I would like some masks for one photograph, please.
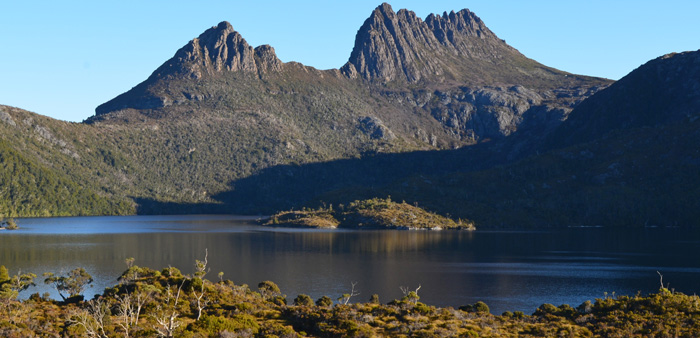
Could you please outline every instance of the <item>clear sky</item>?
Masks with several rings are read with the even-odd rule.
[[[353,1],[320,0],[270,1],[207,0],[201,1],[158,0],[84,1],[3,1],[0,12],[0,104],[10,105],[67,121],[80,121],[92,115],[96,106],[128,90],[146,78],[181,47],[207,29],[222,21],[229,21],[252,46],[271,44],[283,62],[296,61],[321,69],[338,68],[346,62],[352,49],[357,30],[380,1],[357,0]],[[546,65],[573,73],[617,79],[649,60],[667,53],[700,49],[700,1],[690,0],[647,1],[605,0],[572,1],[564,0],[472,0],[466,1],[438,0],[398,0],[389,2],[395,11],[405,7],[424,19],[428,14],[467,8],[476,13],[492,31],[525,55]]]

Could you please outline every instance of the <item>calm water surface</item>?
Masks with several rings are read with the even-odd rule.
[[[89,297],[114,283],[126,267],[124,260],[134,256],[136,265],[160,269],[171,265],[192,274],[195,259],[203,259],[205,250],[209,251],[210,280],[217,280],[218,272],[237,283],[255,286],[262,280],[271,280],[277,283],[290,301],[300,293],[310,294],[314,299],[326,294],[334,299],[349,291],[351,282],[356,282],[361,294],[354,300],[367,301],[375,292],[383,303],[401,297],[400,286],[421,287],[419,294],[424,303],[441,306],[460,306],[481,300],[487,303],[495,315],[507,310],[530,313],[543,303],[578,305],[586,300],[604,297],[605,293],[628,294],[655,292],[659,286],[658,270],[671,287],[688,294],[700,292],[700,232],[680,229],[633,229],[575,228],[547,231],[355,231],[270,228],[257,226],[249,216],[144,216],[19,219],[20,231],[0,231],[0,262],[14,274],[20,270],[40,275],[45,272],[64,273],[76,267],[85,267],[97,280],[85,294]],[[41,283],[24,294],[53,291]]]

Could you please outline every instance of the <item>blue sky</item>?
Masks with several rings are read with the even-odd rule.
[[[141,82],[185,44],[208,28],[226,19],[253,46],[271,44],[282,61],[297,61],[320,69],[337,68],[345,63],[352,49],[356,31],[380,2],[361,0],[349,2],[333,1],[225,1],[221,0],[189,1],[38,1],[4,1],[0,15],[0,35],[3,46],[0,50],[0,104],[11,105],[63,120],[80,121],[94,114],[94,108]],[[578,1],[510,0],[432,1],[398,0],[389,2],[396,11],[405,7],[424,19],[428,14],[467,8],[474,12],[501,38],[527,56],[549,66],[573,73],[618,79],[645,62],[666,53],[700,49],[700,0],[624,1],[600,0]]]

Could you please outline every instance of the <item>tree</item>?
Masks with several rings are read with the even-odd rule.
[[[180,314],[178,310],[182,288],[185,282],[184,278],[177,288],[176,292],[173,291],[174,287],[168,285],[164,292],[163,299],[156,305],[155,312],[152,316],[157,324],[154,328],[160,337],[173,337],[174,331],[183,324],[178,318]]]
[[[415,305],[418,301],[421,298],[418,296],[418,292],[421,287],[421,285],[420,285],[414,290],[409,290],[408,287],[404,286],[400,287],[401,290],[404,295],[403,299],[401,300],[409,302]]]
[[[153,296],[158,290],[155,286],[148,284],[143,284],[137,283],[134,288],[133,293],[129,293],[127,288],[125,294],[114,296],[117,302],[116,307],[117,323],[122,329],[126,338],[130,337],[131,330],[138,325],[141,311],[146,304],[152,300]]]
[[[0,265],[0,288],[4,283],[9,282],[10,279],[8,270],[7,269],[4,265]]]
[[[3,220],[3,218],[0,214],[0,228],[3,228],[9,230],[14,230],[19,229],[18,225],[17,224],[14,220],[13,218],[8,218]]]
[[[352,296],[356,296],[360,294],[359,292],[355,290],[355,286],[357,285],[357,282],[352,282],[351,285],[351,289],[350,293],[348,293],[344,294],[337,299],[339,302],[345,304],[343,305],[347,305]]]
[[[26,274],[22,274],[21,271],[15,276],[10,277],[8,271],[5,266],[0,265],[0,298],[5,299],[15,299],[19,293],[35,285],[33,281],[36,275],[31,273]]]
[[[5,266],[0,266],[0,303],[5,310],[10,321],[14,323],[15,316],[13,308],[18,309],[23,308],[15,301],[19,294],[19,293],[25,290],[31,286],[35,285],[33,281],[36,276],[35,274],[22,274],[21,271],[15,276],[10,277],[8,271]]]
[[[82,295],[85,287],[92,283],[93,279],[91,275],[87,273],[85,269],[81,267],[82,268],[77,268],[69,272],[67,276],[56,276],[52,273],[44,273],[45,278],[44,283],[47,284],[52,284],[64,301],[68,300],[63,293],[68,292],[68,299]]]
[[[330,307],[333,303],[332,299],[330,297],[326,296],[323,296],[317,300],[315,302],[317,306],[322,307]]]
[[[209,304],[209,300],[206,296],[205,287],[205,282],[204,277],[209,270],[207,269],[208,259],[208,251],[209,250],[205,249],[205,257],[203,261],[195,260],[195,273],[194,284],[199,284],[200,288],[199,292],[195,288],[193,291],[193,295],[196,301],[198,312],[197,317],[198,321],[201,317],[203,309]]]
[[[105,332],[105,326],[106,322],[109,318],[109,309],[106,303],[103,302],[102,299],[96,299],[86,303],[86,308],[75,310],[68,322],[78,325],[83,327],[86,333],[89,337],[95,337],[106,338],[108,337]]]
[[[8,230],[15,230],[19,229],[18,225],[17,224],[14,220],[13,218],[8,218],[5,222],[5,228]]]
[[[205,257],[203,261],[195,260],[195,271],[194,276],[203,279],[205,275],[209,272],[209,269],[207,269],[208,259],[208,249],[205,249]]]

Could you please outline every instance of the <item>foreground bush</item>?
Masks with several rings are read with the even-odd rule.
[[[296,337],[632,337],[700,337],[700,298],[662,289],[657,294],[610,297],[585,302],[578,306],[543,304],[530,316],[518,311],[492,315],[484,302],[478,302],[455,309],[434,307],[420,302],[418,294],[420,287],[414,290],[406,290],[403,298],[380,305],[378,296],[373,295],[368,303],[333,302],[331,297],[323,296],[315,302],[309,295],[298,295],[289,306],[275,283],[262,281],[256,290],[224,280],[214,283],[204,278],[206,271],[206,260],[197,262],[195,275],[184,275],[176,268],[167,268],[160,271],[130,265],[116,284],[91,300],[57,301],[35,294],[23,301],[16,300],[17,293],[26,290],[34,275],[22,275],[24,283],[15,282],[4,267],[0,266],[0,289],[7,291],[0,293],[0,337]]]

